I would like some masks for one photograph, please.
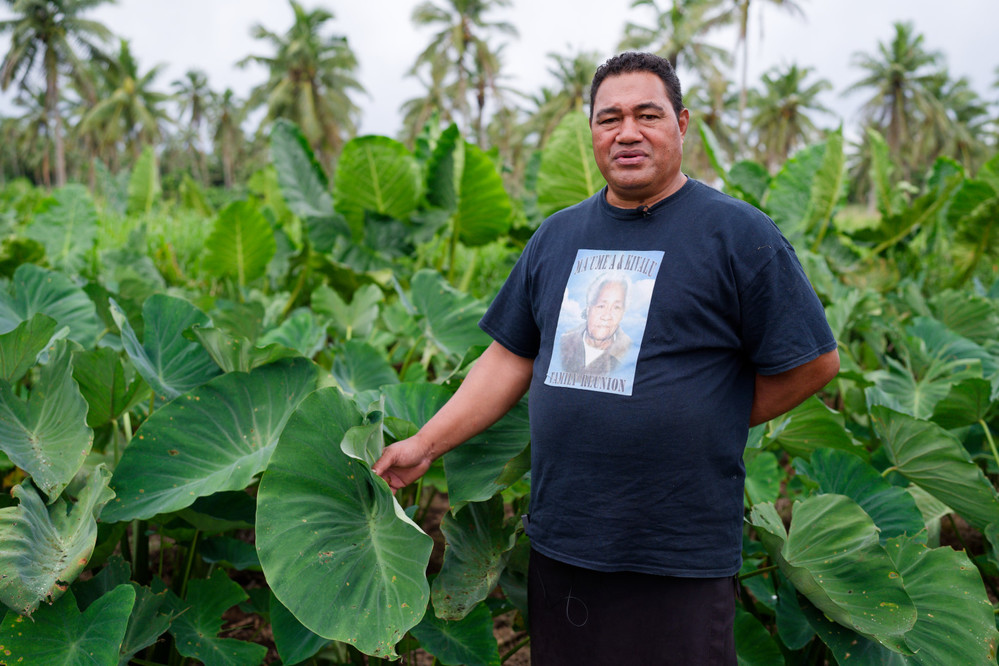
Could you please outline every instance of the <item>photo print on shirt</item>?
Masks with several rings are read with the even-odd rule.
[[[552,357],[544,383],[551,386],[627,395],[632,395],[636,364],[648,316],[653,288],[664,255],[664,251],[615,251],[579,249],[564,291],[553,347]]]

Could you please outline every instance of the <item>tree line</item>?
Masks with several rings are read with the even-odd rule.
[[[3,0],[13,17],[0,22],[0,34],[11,42],[0,64],[0,89],[13,92],[14,114],[0,118],[0,181],[23,176],[44,186],[59,186],[71,180],[94,184],[100,169],[116,174],[135,165],[144,146],[156,146],[164,176],[190,174],[204,186],[235,187],[267,163],[267,134],[274,120],[284,117],[299,126],[321,164],[331,172],[344,143],[356,134],[361,112],[355,100],[366,91],[358,78],[359,62],[346,35],[338,33],[334,12],[291,0],[292,25],[282,32],[260,24],[251,28],[260,50],[239,60],[235,65],[262,64],[268,76],[243,99],[231,89],[213,90],[204,71],[195,68],[165,85],[160,64],[146,70],[135,58],[128,40],[117,38],[109,27],[86,16],[108,0]],[[422,93],[402,104],[400,140],[413,148],[425,133],[435,133],[454,122],[469,140],[496,155],[512,192],[520,191],[534,156],[566,113],[586,109],[592,72],[609,54],[587,51],[547,54],[551,84],[529,93],[505,86],[503,50],[519,34],[514,24],[496,18],[511,0],[425,0],[412,9],[411,24],[430,39],[406,74],[421,82]],[[716,150],[732,163],[748,158],[775,170],[799,149],[821,138],[839,119],[819,100],[833,85],[812,68],[792,63],[770,69],[753,85],[747,79],[750,0],[633,0],[632,9],[641,11],[647,20],[626,23],[617,48],[649,50],[667,58],[681,71],[687,107],[717,142]],[[896,181],[919,186],[930,164],[941,155],[950,156],[972,174],[999,147],[999,118],[995,105],[973,89],[968,78],[951,74],[944,59],[909,22],[896,22],[890,39],[848,57],[858,77],[843,93],[861,98],[860,140],[850,148],[852,199],[862,202],[870,189],[871,150],[868,130],[875,130],[887,143]],[[686,146],[685,168],[695,176],[712,173],[698,131],[692,131]],[[710,40],[719,29],[735,27],[738,47],[727,51]],[[769,3],[804,19],[805,11],[795,0],[756,0]]]

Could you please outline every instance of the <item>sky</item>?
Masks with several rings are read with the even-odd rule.
[[[999,91],[993,87],[999,77],[998,0],[796,0],[806,16],[796,16],[759,0],[753,3],[749,40],[749,78],[751,86],[770,67],[793,64],[815,68],[814,75],[828,79],[834,88],[820,99],[837,117],[819,118],[819,125],[856,124],[862,93],[844,96],[843,91],[862,76],[862,71],[850,65],[855,52],[875,54],[880,42],[889,43],[895,21],[911,21],[924,37],[924,48],[941,52],[953,77],[967,76],[975,90],[988,100],[999,101]],[[259,65],[240,69],[235,64],[249,54],[269,55],[267,43],[252,39],[250,27],[259,23],[280,34],[291,25],[292,10],[285,0],[117,0],[116,4],[103,6],[86,15],[105,23],[116,36],[128,39],[142,71],[162,64],[156,88],[169,92],[171,83],[193,67],[205,71],[214,90],[230,87],[242,98],[267,75]],[[321,6],[335,14],[328,33],[346,36],[360,63],[359,79],[368,94],[353,98],[362,109],[361,133],[394,136],[399,131],[401,103],[422,93],[419,82],[405,74],[432,36],[430,28],[415,28],[409,19],[419,0],[299,0],[308,9]],[[548,54],[595,50],[605,58],[614,54],[626,22],[648,22],[648,8],[631,8],[632,0],[512,0],[509,7],[496,9],[485,15],[489,20],[510,22],[518,29],[519,39],[505,38],[504,63],[508,86],[531,94],[553,83]],[[712,38],[719,46],[735,48],[736,34],[732,30]],[[0,94],[0,113],[10,113],[13,89]],[[0,37],[0,54],[7,51],[8,40]],[[0,19],[9,18],[9,10],[2,9]]]

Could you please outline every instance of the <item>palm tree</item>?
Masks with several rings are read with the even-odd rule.
[[[40,69],[46,83],[45,94],[45,106],[48,129],[54,149],[56,186],[66,183],[66,164],[61,119],[57,108],[60,97],[60,72],[67,72],[84,88],[90,88],[85,79],[86,61],[99,53],[98,42],[103,42],[111,38],[111,32],[101,23],[83,18],[81,14],[109,0],[1,0],[15,13],[15,18],[0,22],[0,35],[10,34],[10,48],[0,64],[0,89],[6,91],[15,79],[23,86],[33,72]],[[83,51],[83,59],[77,49]]]
[[[733,0],[734,5],[732,9],[735,13],[738,32],[737,47],[741,46],[741,78],[739,100],[738,127],[738,149],[740,153],[745,146],[744,120],[748,94],[748,62],[749,58],[748,39],[748,30],[752,0]],[[804,12],[795,0],[764,0],[795,15],[803,17]]]
[[[685,67],[696,73],[702,81],[708,81],[718,70],[717,64],[730,65],[731,55],[725,50],[709,43],[704,38],[715,29],[730,24],[733,16],[722,7],[729,0],[674,0],[669,8],[661,8],[656,0],[633,0],[631,8],[646,6],[654,11],[654,20],[650,26],[628,22],[625,27],[624,37],[619,46],[619,50],[644,50],[653,52],[669,60],[674,68]]]
[[[502,33],[516,37],[518,33],[511,23],[487,21],[483,16],[495,7],[510,7],[510,0],[442,0],[443,7],[433,0],[425,0],[413,10],[412,21],[416,26],[430,26],[436,29],[429,45],[417,58],[409,75],[418,76],[421,69],[430,68],[432,73],[440,63],[449,63],[453,70],[444,72],[443,89],[449,87],[446,78],[449,73],[454,76],[454,93],[450,107],[440,109],[449,115],[465,119],[466,128],[476,132],[479,144],[484,145],[485,137],[482,131],[482,120],[487,99],[487,90],[496,93],[499,74],[499,53],[488,45],[488,36],[494,33]],[[473,117],[468,98],[470,90],[475,92],[477,111]]]
[[[411,72],[411,76],[418,78],[426,91],[424,95],[407,100],[399,107],[403,115],[402,130],[402,141],[411,147],[417,137],[431,119],[436,117],[441,124],[448,125],[454,121],[450,111],[451,91],[445,81],[448,71],[448,63],[441,60],[430,64],[429,71],[429,80],[423,80],[421,72]]]
[[[131,53],[129,41],[122,39],[117,55],[106,60],[99,69],[102,94],[100,101],[84,116],[80,126],[81,131],[95,131],[105,148],[115,150],[120,146],[129,151],[133,159],[137,159],[143,146],[158,141],[162,136],[162,124],[170,120],[163,106],[170,96],[152,89],[152,85],[162,66],[158,65],[144,73],[140,72],[138,63]]]
[[[910,179],[916,166],[914,131],[920,121],[928,118],[927,114],[938,114],[940,110],[933,97],[940,75],[941,54],[924,49],[924,36],[916,33],[912,23],[898,22],[894,24],[894,36],[890,43],[879,42],[876,55],[855,52],[853,59],[856,66],[865,71],[864,77],[847,88],[846,93],[869,89],[874,92],[863,104],[861,108],[866,124],[878,130],[884,137],[903,178]]]
[[[925,114],[920,126],[914,134],[919,138],[918,146],[922,164],[928,166],[939,155],[945,155],[959,161],[968,173],[973,173],[989,155],[986,140],[989,130],[989,105],[973,89],[967,77],[952,79],[942,71],[929,91],[929,100],[935,105],[931,112]]]
[[[785,162],[795,150],[819,138],[820,132],[810,117],[811,112],[833,113],[819,102],[817,96],[833,87],[825,78],[812,82],[805,82],[814,68],[809,67],[799,68],[795,63],[782,69],[774,68],[762,76],[763,90],[759,92],[752,91],[749,101],[751,111],[750,126],[757,139],[757,150],[762,154],[764,163],[772,170]]]
[[[171,84],[175,91],[174,96],[178,100],[182,117],[186,114],[189,119],[189,124],[185,131],[181,132],[185,144],[194,157],[194,162],[203,184],[206,180],[206,171],[201,130],[205,117],[211,94],[206,75],[202,70],[192,69],[187,71],[181,79],[174,80]]]
[[[548,71],[555,77],[555,88],[543,88],[533,99],[535,108],[531,115],[530,130],[537,135],[537,147],[542,148],[554,130],[562,119],[570,112],[583,110],[589,99],[592,76],[600,61],[600,55],[595,51],[582,51],[569,55],[550,53],[546,56],[553,62]]]
[[[334,14],[322,8],[307,12],[298,2],[290,1],[295,16],[291,27],[285,34],[277,34],[258,24],[252,30],[253,37],[267,42],[273,47],[273,55],[251,55],[239,62],[240,67],[252,62],[266,66],[269,71],[268,81],[252,90],[249,103],[252,108],[267,105],[265,123],[280,118],[287,118],[298,125],[320,159],[329,167],[347,139],[355,133],[360,111],[348,95],[350,91],[365,92],[355,76],[359,64],[345,37],[321,35],[324,25],[334,19]]]
[[[224,185],[227,189],[231,189],[235,181],[235,165],[240,150],[244,143],[244,137],[242,125],[246,118],[248,106],[240,103],[231,89],[228,88],[220,94],[212,94],[209,114],[215,150],[221,162]]]

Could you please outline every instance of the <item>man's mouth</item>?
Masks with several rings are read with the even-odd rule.
[[[618,153],[614,157],[614,162],[624,165],[636,164],[642,161],[646,156],[644,152],[638,151],[623,151]]]

